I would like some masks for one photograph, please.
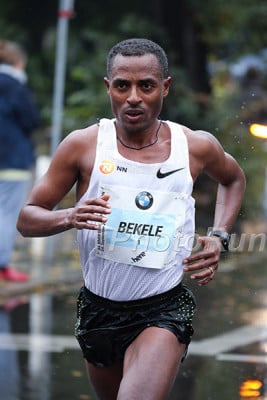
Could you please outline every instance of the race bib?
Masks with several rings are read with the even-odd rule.
[[[96,242],[97,256],[117,262],[141,267],[161,269],[171,266],[176,253],[179,246],[179,242],[182,237],[183,228],[185,221],[186,202],[184,197],[174,192],[168,193],[151,190],[147,191],[138,188],[136,189],[118,186],[104,185],[100,187],[100,196],[107,192],[110,196],[111,213],[108,217],[107,223],[102,225],[97,233]]]

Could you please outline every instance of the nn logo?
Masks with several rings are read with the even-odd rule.
[[[115,165],[112,161],[108,160],[104,160],[100,163],[99,167],[99,171],[103,174],[110,174],[114,171],[115,167]]]
[[[116,170],[117,168],[117,172],[118,171],[127,173],[127,167],[117,166]]]

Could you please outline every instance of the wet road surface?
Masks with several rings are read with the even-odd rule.
[[[85,399],[96,400],[86,376],[81,353],[74,336],[74,325],[76,309],[76,297],[82,283],[79,262],[73,236],[63,246],[60,238],[53,241],[53,261],[49,255],[49,250],[45,243],[46,259],[37,255],[32,256],[32,244],[22,242],[15,256],[15,262],[18,267],[31,272],[31,280],[26,283],[15,284],[0,282],[0,400],[66,400]],[[181,367],[169,400],[224,400],[267,399],[267,332],[267,250],[265,245],[264,250],[251,252],[236,253],[226,256],[222,261],[216,279],[204,287],[198,287],[186,277],[186,282],[194,292],[197,300],[198,310],[194,323],[195,333],[187,358]]]

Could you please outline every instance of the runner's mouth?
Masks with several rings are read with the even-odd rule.
[[[143,114],[141,111],[133,110],[129,111],[131,110],[127,111],[125,112],[127,113],[125,113],[128,119],[133,120],[139,119]]]

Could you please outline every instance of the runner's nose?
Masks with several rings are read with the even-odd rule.
[[[140,103],[142,99],[140,97],[138,90],[139,89],[134,86],[130,89],[129,95],[127,100],[129,104],[136,104]]]

